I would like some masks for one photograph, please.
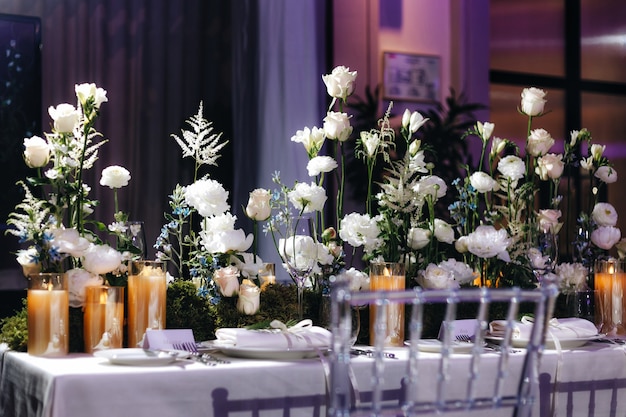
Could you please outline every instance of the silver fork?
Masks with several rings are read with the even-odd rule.
[[[460,342],[464,342],[471,343],[472,341],[470,336],[466,334],[459,334],[455,336],[456,340]]]
[[[217,364],[227,364],[231,362],[207,353],[203,353],[199,352],[197,347],[195,343],[189,342],[182,342],[180,343],[173,343],[173,348],[177,350],[182,350],[188,352],[192,359],[205,364],[213,366]]]

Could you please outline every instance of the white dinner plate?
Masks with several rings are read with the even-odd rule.
[[[319,353],[327,351],[327,347],[318,349],[313,348],[297,349],[278,349],[266,347],[241,347],[219,344],[212,341],[206,341],[201,343],[203,347],[220,351],[227,356],[240,358],[255,359],[289,360],[311,358],[318,357]]]
[[[421,351],[435,353],[440,353],[444,344],[440,340],[436,339],[421,339],[418,343],[418,349]],[[451,343],[452,353],[460,353],[462,354],[471,353],[474,343],[468,342],[462,342],[454,341]],[[405,345],[410,346],[410,342],[405,340]]]
[[[111,364],[131,366],[161,366],[173,363],[180,356],[173,352],[157,352],[146,350],[139,348],[123,348],[119,349],[100,350],[93,353],[94,356],[107,359]]]
[[[603,338],[606,335],[600,334],[586,337],[576,338],[558,339],[562,349],[573,349],[584,345],[591,340]],[[512,339],[511,346],[517,348],[525,348],[529,341],[524,339]],[[503,338],[494,336],[485,336],[485,339],[493,342],[498,344],[502,342]],[[556,349],[556,346],[553,340],[547,339],[545,347],[548,349]]]

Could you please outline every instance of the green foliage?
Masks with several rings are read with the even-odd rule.
[[[21,351],[25,352],[27,350],[28,338],[27,310],[26,305],[26,298],[23,301],[24,306],[21,310],[17,311],[15,315],[0,320],[0,343],[7,343],[10,349],[17,351]]]
[[[196,287],[190,281],[176,280],[168,286],[167,295],[166,318],[166,328],[188,328],[192,329],[195,339],[201,341],[214,339],[217,319],[215,306],[211,304],[208,298],[198,295]]]

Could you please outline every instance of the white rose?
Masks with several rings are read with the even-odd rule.
[[[440,289],[457,288],[460,286],[454,281],[454,276],[452,272],[435,264],[431,263],[426,268],[418,277],[418,281],[421,286],[426,289]]]
[[[600,166],[593,175],[602,181],[607,184],[614,183],[617,181],[618,177],[616,170],[612,167],[608,166]]]
[[[482,171],[478,171],[473,173],[470,177],[470,183],[475,190],[480,193],[484,193],[493,191],[497,191],[499,188],[498,183],[492,177]]]
[[[535,169],[536,174],[540,177],[540,179],[545,181],[551,179],[556,179],[560,178],[564,170],[565,165],[562,159],[563,155],[550,153],[543,156],[539,157],[537,161],[537,165]]]
[[[131,178],[129,171],[123,167],[117,165],[113,165],[103,169],[102,174],[101,173],[100,185],[107,186],[112,189],[121,188],[128,185],[129,181]]]
[[[550,230],[554,233],[558,233],[560,226],[559,220],[562,214],[560,210],[550,209],[541,209],[538,214],[538,219],[541,230],[546,231],[550,231]]]
[[[353,93],[355,80],[357,75],[357,71],[350,71],[346,66],[337,66],[332,70],[331,74],[323,75],[322,78],[326,86],[328,95],[331,97],[344,100]]]
[[[515,182],[524,177],[525,171],[525,164],[523,160],[517,156],[513,155],[508,155],[503,158],[498,162],[497,169],[504,177],[512,182]]]
[[[36,248],[32,247],[25,250],[19,250],[17,253],[17,262],[21,265],[23,274],[26,278],[31,274],[36,274],[41,272],[41,265],[39,262],[39,254]]]
[[[309,184],[305,183],[297,183],[294,188],[294,189],[288,192],[288,198],[295,208],[303,213],[309,213],[315,211],[321,211],[323,208],[327,198],[325,189],[313,183]]]
[[[74,128],[77,124],[79,119],[79,113],[73,105],[65,103],[56,106],[56,108],[51,105],[48,109],[48,113],[54,122],[54,130],[59,133],[69,133],[73,132]]]
[[[469,252],[481,258],[491,258],[497,256],[498,258],[506,261],[508,254],[506,251],[511,242],[505,229],[496,230],[492,225],[481,225],[476,228],[476,230],[468,235],[465,243]]]
[[[242,313],[248,315],[254,315],[259,311],[260,307],[260,289],[250,281],[244,279],[244,282],[240,285],[239,290],[239,296],[237,302],[237,310]]]
[[[451,225],[444,221],[440,219],[434,219],[434,234],[437,240],[440,242],[451,244],[454,242],[454,231]]]
[[[44,166],[48,163],[50,155],[50,147],[47,141],[37,135],[30,138],[24,138],[24,159],[28,167],[33,168],[39,168]]]
[[[601,226],[594,230],[591,234],[591,239],[592,243],[602,249],[609,250],[621,239],[621,232],[618,228],[611,226]]]
[[[106,244],[101,245],[93,245],[85,252],[83,260],[83,265],[84,269],[94,274],[103,275],[118,269],[122,260],[122,255],[120,252]]]
[[[201,179],[186,187],[184,191],[185,203],[197,210],[200,215],[204,217],[221,214],[230,209],[227,199],[229,194],[219,182],[211,179]]]
[[[350,213],[343,218],[340,222],[339,235],[342,240],[354,247],[364,246],[365,253],[370,253],[379,247],[383,242],[380,236],[380,229],[377,223],[377,218],[371,218],[368,214]]]
[[[420,195],[425,196],[431,196],[435,200],[437,200],[445,195],[447,191],[447,186],[444,180],[437,176],[433,175],[429,175],[421,178],[414,187],[414,191]]]
[[[325,134],[324,130],[314,126],[311,130],[306,126],[303,130],[298,130],[294,136],[292,136],[291,141],[298,143],[302,143],[310,159],[315,156],[316,156],[321,149],[325,140]]]
[[[595,223],[600,226],[616,226],[618,218],[618,215],[615,208],[609,203],[601,203],[596,204],[593,209],[591,215],[592,218]]]
[[[216,270],[213,274],[213,280],[217,285],[219,289],[221,294],[225,297],[231,297],[235,295],[239,290],[240,286],[238,278],[239,274],[239,270],[233,266],[227,266],[229,267],[220,268]]]
[[[331,171],[337,168],[338,166],[337,162],[332,157],[328,156],[317,156],[309,160],[307,166],[308,176],[314,177],[322,173],[326,173]]]
[[[521,111],[525,114],[529,116],[536,116],[542,114],[544,110],[544,106],[546,102],[544,98],[546,95],[546,91],[533,87],[529,88],[524,88],[521,94]]]
[[[407,244],[411,249],[418,250],[424,248],[430,242],[431,234],[431,230],[416,227],[409,229],[407,236]]]
[[[555,142],[549,133],[544,129],[536,129],[531,131],[530,135],[527,140],[526,148],[527,152],[533,156],[537,157],[548,153]]]
[[[343,142],[347,140],[352,132],[353,129],[350,125],[349,117],[346,113],[334,112],[328,112],[326,117],[324,119],[324,123],[323,128],[327,138]]]
[[[269,191],[265,189],[259,188],[250,192],[248,202],[245,211],[246,215],[251,219],[257,221],[265,221],[270,217],[271,211],[271,207],[270,203],[271,195]]]
[[[102,278],[98,275],[85,270],[76,268],[77,269],[72,269],[66,272],[68,282],[69,304],[70,307],[78,308],[83,306],[85,301],[85,288],[88,286],[97,286],[103,284]]]

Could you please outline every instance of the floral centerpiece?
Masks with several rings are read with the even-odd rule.
[[[49,107],[48,112],[53,122],[53,130],[42,137],[36,136],[24,139],[24,162],[35,170],[34,175],[19,183],[24,192],[24,199],[9,216],[7,222],[10,226],[7,233],[15,235],[25,247],[17,252],[17,261],[22,267],[25,276],[40,272],[65,272],[68,278],[70,307],[77,309],[78,325],[70,327],[70,350],[82,350],[82,327],[80,316],[84,300],[86,286],[107,283],[114,285],[124,285],[126,277],[126,262],[139,254],[140,250],[132,245],[126,234],[127,214],[117,209],[117,190],[127,185],[131,174],[124,168],[116,165],[105,168],[102,173],[100,184],[114,190],[115,202],[114,222],[108,225],[90,217],[99,202],[90,197],[91,187],[85,183],[85,172],[91,169],[97,160],[99,148],[107,142],[94,127],[101,105],[107,101],[106,91],[92,84],[75,85],[77,105],[65,103]],[[108,241],[109,236],[114,241],[112,246]]]

